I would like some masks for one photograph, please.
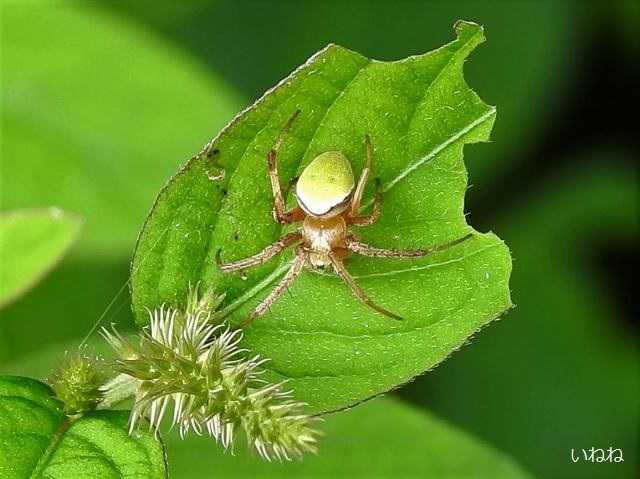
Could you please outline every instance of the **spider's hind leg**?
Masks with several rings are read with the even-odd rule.
[[[376,247],[363,243],[352,237],[347,237],[346,242],[347,248],[352,251],[361,255],[371,257],[394,258],[417,258],[427,256],[437,252],[443,251],[461,243],[472,237],[474,233],[470,233],[460,238],[443,244],[423,249],[409,250],[386,249]]]
[[[346,269],[341,259],[332,254],[329,256],[335,272],[349,287],[354,296],[364,304],[370,308],[392,319],[398,320],[402,320],[401,317],[374,303],[367,295],[357,283],[355,279]]]
[[[245,327],[258,317],[264,315],[271,307],[293,283],[302,271],[307,258],[307,253],[300,246],[296,251],[296,256],[290,268],[282,279],[278,284],[261,303],[257,306],[248,318],[240,324],[240,327]]]

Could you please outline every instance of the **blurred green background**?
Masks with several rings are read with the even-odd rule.
[[[464,150],[471,181],[466,203],[470,222],[480,230],[493,230],[510,245],[514,259],[512,287],[516,309],[480,333],[442,365],[393,394],[417,408],[431,411],[510,455],[539,478],[631,478],[639,475],[640,382],[638,305],[634,285],[637,268],[638,206],[637,120],[631,117],[630,92],[637,89],[639,10],[633,2],[491,2],[329,1],[317,2],[217,1],[163,2],[159,1],[45,2],[3,0],[1,13],[2,143],[0,196],[2,209],[56,205],[85,217],[82,237],[59,267],[29,294],[0,312],[0,372],[44,374],[60,351],[77,344],[126,282],[130,257],[137,233],[159,189],[184,160],[197,152],[234,115],[330,41],[387,61],[430,50],[453,39],[452,25],[459,17],[485,25],[487,39],[466,65],[466,79],[484,100],[499,107],[492,143],[469,146]],[[617,464],[571,463],[570,449],[621,447],[626,462]],[[117,297],[103,321],[132,325],[127,292]],[[196,458],[186,443],[176,454],[182,462]],[[214,470],[218,456],[197,458]]]

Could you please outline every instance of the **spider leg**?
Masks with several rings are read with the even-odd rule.
[[[279,177],[277,165],[277,154],[286,136],[290,129],[293,122],[301,111],[297,109],[286,122],[277,137],[273,146],[267,155],[267,161],[274,202],[274,216],[276,221],[281,224],[288,224],[303,218],[303,214],[298,207],[290,211],[285,211],[285,204]]]
[[[372,168],[373,148],[369,135],[365,135],[364,143],[365,149],[365,164],[361,174],[352,200],[350,214],[353,217],[357,217],[360,209],[362,197]]]
[[[307,253],[301,248],[296,249],[296,255],[292,265],[280,282],[278,284],[269,294],[254,310],[247,319],[240,324],[240,327],[245,327],[258,317],[264,315],[270,308],[282,295],[291,285],[299,275],[303,269],[305,263],[307,259]]]
[[[386,249],[374,247],[356,240],[355,238],[349,236],[346,240],[346,244],[347,248],[356,253],[370,257],[397,258],[411,258],[424,257],[434,253],[448,249],[465,241],[473,236],[472,232],[460,238],[440,245],[438,245],[424,249],[408,250]]]
[[[331,254],[330,259],[335,272],[349,287],[354,296],[364,304],[374,310],[390,318],[397,320],[402,320],[401,317],[374,303],[367,295],[357,283],[356,281],[346,269],[342,261],[342,260]]]
[[[222,264],[220,256],[220,248],[216,253],[216,262],[221,272],[228,273],[238,271],[265,263],[267,261],[283,250],[292,245],[301,239],[301,235],[298,231],[293,233],[289,233],[283,236],[278,240],[265,248],[259,253],[255,255],[235,261]]]
[[[367,226],[373,224],[378,221],[381,213],[381,208],[383,197],[383,191],[382,184],[378,178],[376,178],[376,191],[374,199],[373,208],[372,212],[368,215],[360,216],[347,217],[348,224],[352,224],[358,226]]]

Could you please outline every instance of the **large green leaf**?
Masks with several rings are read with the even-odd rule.
[[[55,208],[37,210],[19,210],[0,213],[0,308],[15,299],[25,292],[45,275],[62,257],[77,237],[81,227],[81,220],[76,216]]]
[[[50,388],[44,384],[28,378],[12,376],[0,376],[0,477],[7,479],[41,478],[54,479],[118,479],[125,477],[144,479],[165,478],[166,474],[163,446],[149,433],[143,431],[129,436],[127,429],[128,411],[105,411],[90,413],[72,422],[64,416],[61,403],[53,397]]]
[[[298,107],[302,112],[281,150],[280,171],[284,183],[322,151],[336,148],[345,152],[359,172],[363,161],[362,137],[370,133],[375,145],[375,174],[381,178],[386,192],[382,218],[374,227],[361,229],[364,240],[380,246],[400,248],[433,245],[462,236],[470,230],[462,210],[467,177],[462,158],[463,144],[488,139],[496,110],[482,102],[463,80],[462,67],[467,56],[484,38],[481,26],[460,21],[456,26],[457,39],[435,51],[396,62],[377,62],[331,44],[232,122],[205,151],[187,163],[160,194],[142,232],[132,267],[132,296],[139,324],[148,320],[144,309],[165,303],[182,304],[189,286],[198,283],[204,288],[214,288],[227,294],[226,308],[234,321],[244,318],[287,267],[287,258],[247,273],[246,277],[221,274],[214,265],[214,254],[219,247],[225,260],[247,257],[275,240],[282,232],[271,216],[272,203],[264,158],[284,122]],[[443,360],[473,333],[510,307],[508,280],[511,266],[508,249],[495,235],[481,233],[458,247],[419,261],[351,259],[348,266],[373,299],[406,317],[402,322],[391,321],[361,306],[334,276],[306,272],[266,317],[255,322],[246,332],[245,346],[271,360],[266,366],[271,380],[289,379],[298,399],[308,402],[313,411],[336,410],[395,387]]]

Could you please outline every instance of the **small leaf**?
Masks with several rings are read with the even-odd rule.
[[[0,276],[0,307],[16,299],[34,285],[60,260],[77,237],[81,228],[82,221],[76,216],[56,208],[38,210],[17,210],[0,214]]]
[[[353,409],[328,417],[322,425],[325,435],[318,455],[305,457],[303,461],[265,466],[257,457],[241,452],[233,456],[211,448],[210,441],[203,437],[181,442],[175,435],[167,438],[171,457],[169,468],[171,477],[181,478],[224,477],[298,478],[303,477],[329,477],[393,479],[400,477],[417,478],[525,479],[531,477],[510,457],[427,412],[418,410],[392,398],[378,398]]]
[[[164,454],[162,445],[147,432],[137,432],[131,437],[127,431],[128,411],[103,411],[90,413],[72,422],[64,416],[62,403],[54,398],[49,387],[35,380],[14,376],[0,376],[0,476],[4,479],[44,478],[59,479],[103,479],[127,477],[150,479],[166,477]]]
[[[222,274],[215,265],[215,253],[220,248],[225,262],[256,253],[282,235],[282,229],[273,221],[266,155],[286,120],[297,109],[302,110],[280,152],[279,167],[284,185],[319,153],[335,149],[343,151],[359,173],[364,160],[363,139],[369,133],[375,146],[374,171],[384,184],[385,198],[380,222],[359,232],[365,241],[381,247],[406,248],[435,245],[463,236],[470,231],[462,209],[468,179],[462,158],[463,144],[488,140],[496,109],[483,103],[464,81],[461,69],[467,56],[484,38],[481,26],[459,21],[456,25],[457,40],[426,54],[395,62],[374,61],[339,46],[329,45],[228,125],[201,153],[188,162],[161,192],[142,231],[132,266],[132,298],[139,325],[148,321],[145,309],[168,303],[183,305],[190,283],[227,293],[225,310],[234,322],[245,318],[287,268],[289,255],[247,272],[246,276]],[[480,234],[453,249],[415,261],[349,258],[347,266],[375,301],[406,318],[399,322],[382,317],[359,304],[335,276],[306,272],[272,308],[272,313],[256,321],[246,332],[245,343],[251,351],[270,358],[268,381],[288,379],[297,396],[316,412],[333,411],[391,389],[439,363],[473,333],[510,307],[508,282],[511,266],[508,249],[494,234]]]

